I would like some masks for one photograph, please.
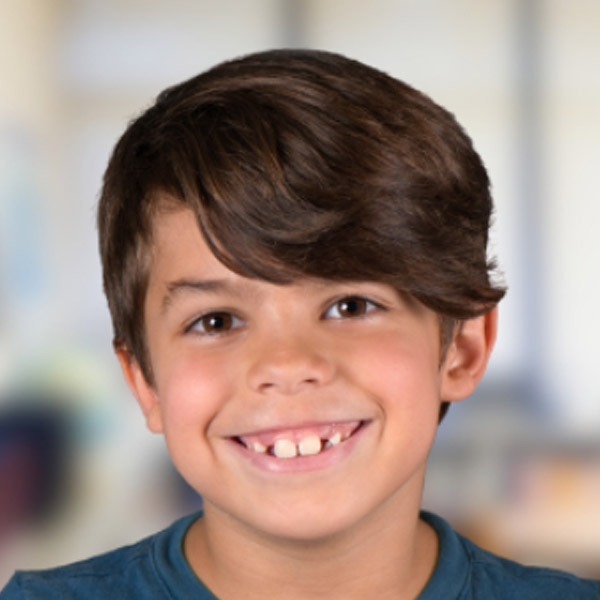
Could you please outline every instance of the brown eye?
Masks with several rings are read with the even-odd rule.
[[[202,316],[189,327],[189,331],[191,331],[202,334],[213,335],[221,333],[226,333],[232,330],[240,327],[244,324],[242,320],[228,312],[213,312]]]
[[[338,302],[338,311],[341,316],[346,317],[352,317],[364,314],[366,312],[367,304],[366,300],[359,298],[349,298]]]
[[[342,299],[334,303],[328,310],[325,315],[326,318],[342,319],[347,318],[358,317],[368,313],[375,307],[374,303],[365,298],[350,296]]]
[[[224,313],[214,313],[205,316],[201,319],[202,327],[207,333],[224,331],[231,329],[232,321],[231,315]]]

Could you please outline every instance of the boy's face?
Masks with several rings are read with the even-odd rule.
[[[145,311],[146,332],[154,384],[147,384],[137,364],[121,353],[121,363],[152,431],[164,433],[174,464],[190,484],[204,496],[206,514],[263,533],[292,539],[314,539],[343,531],[402,507],[412,511],[419,501],[426,459],[435,435],[441,399],[456,400],[470,392],[481,375],[474,372],[472,347],[464,351],[456,337],[441,368],[439,324],[436,314],[384,284],[370,282],[344,283],[306,279],[284,286],[241,277],[216,260],[203,241],[192,213],[185,209],[156,217],[155,244]],[[484,363],[489,353],[481,343]],[[467,382],[463,367],[470,369]]]

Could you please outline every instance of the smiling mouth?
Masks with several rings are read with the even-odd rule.
[[[353,422],[337,423],[316,427],[307,427],[300,430],[269,432],[239,436],[233,439],[251,452],[272,456],[279,459],[291,459],[300,456],[314,456],[335,447],[349,439],[364,425],[364,421],[351,421]]]

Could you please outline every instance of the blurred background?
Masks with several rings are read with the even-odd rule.
[[[483,384],[473,398],[451,408],[433,449],[424,502],[486,548],[528,563],[560,565],[579,574],[600,577],[600,397],[597,381],[600,332],[600,272],[598,171],[600,167],[600,3],[596,0],[303,0],[164,0],[1,0],[0,13],[0,587],[16,568],[43,567],[71,561],[138,539],[198,506],[199,501],[174,473],[161,439],[149,434],[122,380],[111,350],[111,327],[101,288],[94,215],[102,173],[112,146],[128,122],[164,88],[228,58],[271,47],[304,46],[338,51],[382,69],[420,89],[452,111],[468,131],[490,170],[497,207],[492,247],[511,291],[501,305],[500,341]]]

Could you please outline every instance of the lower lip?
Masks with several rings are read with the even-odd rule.
[[[302,473],[330,468],[342,462],[352,451],[366,430],[368,423],[364,423],[346,440],[336,445],[323,450],[318,454],[306,456],[298,456],[291,458],[278,458],[269,454],[251,451],[241,444],[233,440],[230,442],[239,453],[254,466],[263,471],[282,474]]]

